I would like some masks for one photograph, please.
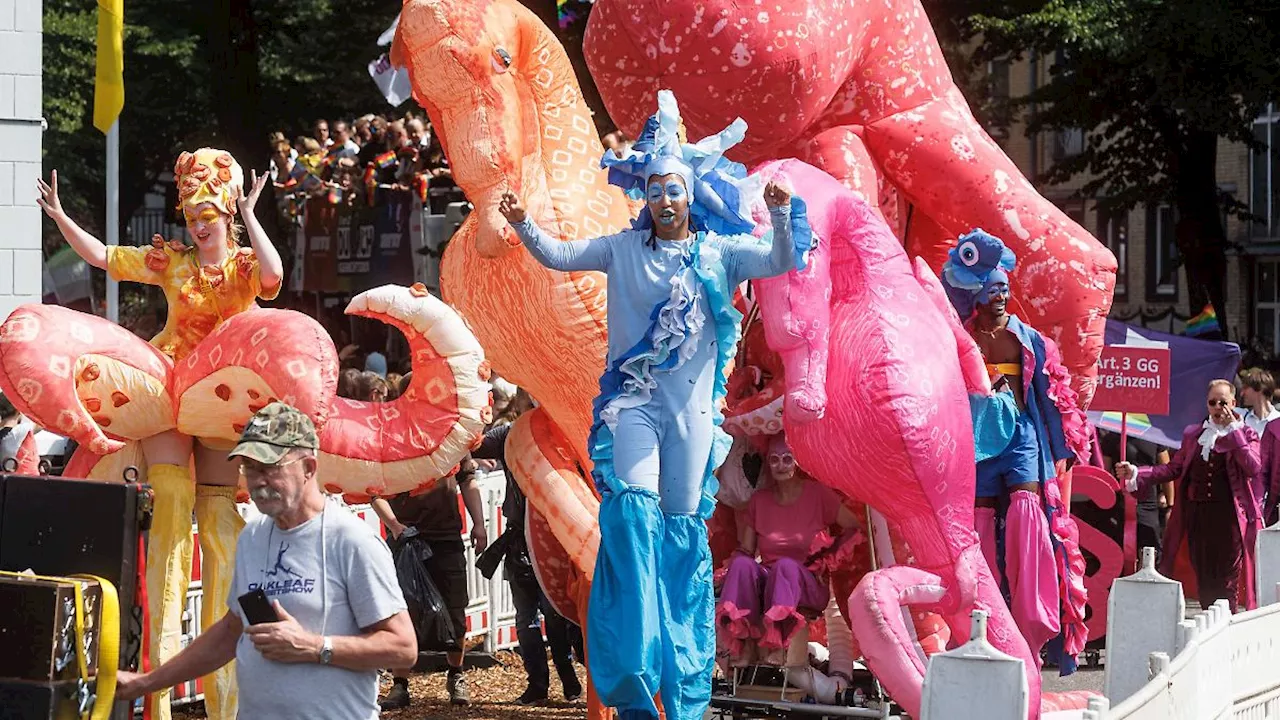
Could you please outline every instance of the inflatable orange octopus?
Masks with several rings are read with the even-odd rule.
[[[441,263],[441,287],[444,298],[463,315],[500,375],[530,392],[540,405],[513,424],[505,449],[510,469],[530,502],[526,525],[531,556],[542,587],[560,612],[585,627],[586,605],[599,541],[598,498],[588,475],[591,467],[586,445],[607,346],[604,277],[594,272],[558,272],[545,269],[525,251],[496,208],[501,194],[509,189],[523,197],[530,215],[549,233],[565,241],[613,233],[629,225],[629,205],[598,168],[603,149],[565,52],[552,32],[516,0],[410,0],[404,4],[392,53],[393,62],[410,71],[415,98],[427,111],[449,159],[454,179],[476,208],[449,242]],[[604,714],[589,682],[588,701],[593,718]]]

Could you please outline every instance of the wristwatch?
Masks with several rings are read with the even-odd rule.
[[[327,636],[322,637],[322,647],[319,656],[319,662],[324,665],[328,665],[331,663],[333,654],[333,647],[331,638]]]

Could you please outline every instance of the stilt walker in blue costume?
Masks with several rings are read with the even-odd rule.
[[[741,316],[732,306],[733,290],[745,280],[775,276],[801,265],[811,237],[803,202],[773,182],[762,190],[772,221],[772,235],[754,239],[750,205],[761,193],[758,180],[746,178],[745,168],[723,158],[723,152],[743,139],[747,125],[740,119],[719,134],[695,144],[682,143],[679,113],[673,94],[659,92],[659,108],[632,149],[620,158],[607,151],[602,161],[612,183],[632,194],[644,192],[648,204],[630,230],[598,238],[563,243],[548,236],[527,216],[515,195],[505,194],[499,208],[534,257],[549,268],[564,271],[602,271],[607,273],[609,349],[589,445],[594,465],[593,475],[602,496],[599,517],[601,541],[590,599],[587,640],[593,681],[605,705],[620,709],[624,720],[656,718],[658,693],[668,719],[700,720],[709,704],[715,650],[712,568],[705,523],[713,510],[716,484],[713,474],[732,444],[720,427],[727,364],[735,354]]]

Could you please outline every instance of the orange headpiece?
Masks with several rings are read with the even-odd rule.
[[[192,153],[183,151],[175,165],[174,172],[179,194],[179,208],[196,206],[206,202],[211,203],[226,215],[233,215],[237,212],[236,200],[244,193],[244,176],[241,167],[227,151],[211,148],[202,148]]]

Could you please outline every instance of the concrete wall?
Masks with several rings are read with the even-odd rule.
[[[20,304],[39,301],[42,295],[41,212],[35,201],[35,179],[41,175],[42,144],[42,0],[0,0],[0,320]]]

